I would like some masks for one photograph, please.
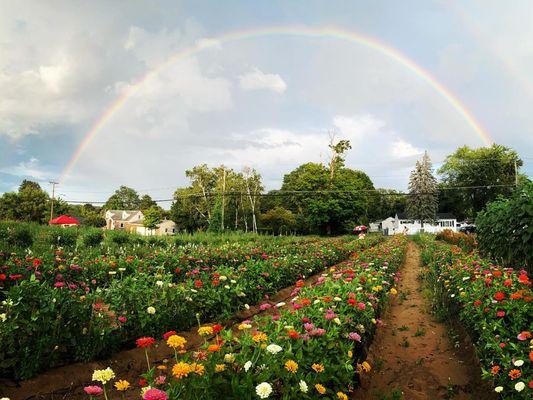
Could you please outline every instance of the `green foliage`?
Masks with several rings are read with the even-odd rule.
[[[78,229],[75,227],[69,227],[65,228],[56,226],[52,226],[44,232],[44,241],[50,245],[60,247],[69,246],[73,246],[76,244],[78,235]]]
[[[144,211],[149,209],[149,208],[157,206],[157,203],[152,199],[150,195],[146,194],[140,198],[139,209],[144,212]]]
[[[222,197],[218,195],[213,209],[211,213],[211,217],[209,223],[208,231],[215,233],[223,231],[222,208]]]
[[[110,243],[121,246],[129,243],[133,237],[134,235],[123,231],[109,230],[111,231],[106,231],[105,237]]]
[[[28,248],[32,246],[34,239],[34,235],[31,228],[30,224],[14,223],[5,223],[0,226],[0,244],[4,244],[6,246],[17,248]]]
[[[286,209],[282,207],[276,207],[271,209],[264,214],[261,214],[260,220],[262,225],[270,229],[274,234],[278,234],[287,233],[296,227],[296,219],[294,215],[291,211]]]
[[[450,208],[442,209],[442,211],[454,213],[458,217],[474,218],[478,212],[482,210],[488,202],[494,201],[499,196],[510,197],[515,181],[515,163],[518,170],[523,164],[516,151],[504,146],[494,144],[490,147],[484,147],[473,149],[466,146],[458,148],[455,152],[447,157],[445,162],[438,171],[442,178],[443,187],[490,186],[470,189],[454,190],[443,190],[440,195],[441,201]]]
[[[416,220],[420,220],[422,223],[427,222],[431,223],[436,220],[436,214],[438,207],[437,185],[436,180],[432,173],[432,164],[426,151],[421,162],[417,161],[414,169],[411,173],[409,183],[409,196],[406,209],[409,218]]]
[[[126,186],[120,186],[115,192],[107,201],[104,206],[104,209],[136,210],[140,208],[141,201],[137,192],[133,189]]]
[[[157,206],[152,206],[145,211],[144,214],[143,226],[149,229],[156,229],[158,225],[162,220],[162,213],[160,208],[156,205]]]
[[[370,204],[369,218],[371,221],[382,220],[389,217],[393,217],[397,214],[405,212],[407,198],[398,191],[389,189],[377,189],[376,193],[370,196],[372,200]]]
[[[38,183],[26,180],[24,180],[21,184],[17,193],[12,192],[6,193],[0,197],[0,219],[7,220],[16,220],[30,222],[37,222],[42,223],[48,219],[49,197],[47,193],[43,191]]]
[[[526,266],[532,273],[533,269],[533,182],[526,182],[516,190],[509,199],[499,199],[488,204],[485,210],[479,213],[476,222],[479,247],[482,253],[508,266],[516,267]]]
[[[83,232],[80,236],[80,242],[82,246],[91,247],[97,246],[100,245],[104,238],[104,234],[103,230],[94,228],[90,229],[88,229]]]

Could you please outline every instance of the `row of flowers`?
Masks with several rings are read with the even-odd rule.
[[[378,317],[382,304],[397,292],[394,286],[399,277],[398,268],[402,262],[405,249],[405,238],[399,237],[361,251],[350,260],[330,268],[311,284],[299,279],[288,301],[280,303],[263,302],[260,307],[265,312],[232,328],[225,328],[221,325],[207,325],[198,327],[198,334],[206,339],[201,348],[189,348],[184,338],[172,331],[165,334],[163,342],[157,342],[151,336],[137,339],[137,346],[145,349],[147,371],[133,382],[124,379],[110,369],[95,370],[91,378],[95,382],[84,389],[92,397],[103,394],[108,400],[125,391],[138,391],[144,400],[190,399],[264,399],[268,398],[301,399],[324,398],[346,400],[358,381],[358,375],[370,371],[371,367],[364,359],[364,348],[371,340],[375,330],[381,323]],[[162,360],[151,360],[150,356],[153,346],[169,346],[169,357]]]
[[[201,272],[175,283],[174,267],[148,268],[133,268],[131,273],[102,284],[97,282],[86,290],[76,290],[53,286],[32,276],[1,292],[2,300],[0,307],[0,374],[26,378],[46,368],[74,361],[87,361],[108,355],[132,344],[135,337],[160,334],[171,327],[181,330],[189,329],[199,318],[204,321],[229,318],[232,314],[258,302],[294,282],[294,277],[305,277],[318,272],[345,259],[355,250],[375,243],[380,238],[367,238],[363,240],[349,240],[343,238],[308,241],[282,246],[277,256],[262,255],[232,264],[201,268]],[[131,262],[141,264],[142,260],[135,259]]]
[[[458,315],[460,322],[466,329],[473,341],[483,369],[483,377],[493,383],[495,391],[506,399],[529,399],[533,397],[533,299],[532,282],[524,269],[502,268],[480,257],[476,252],[466,253],[457,247],[426,239],[422,256],[428,270],[426,275],[432,283],[439,307],[451,314]]]

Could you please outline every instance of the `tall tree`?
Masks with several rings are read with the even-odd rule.
[[[258,207],[259,197],[258,195],[262,192],[263,188],[261,181],[261,176],[256,170],[249,167],[243,167],[243,179],[247,197],[251,212],[252,218],[252,231],[257,233],[257,218],[256,216]]]
[[[148,210],[150,207],[157,206],[157,203],[153,200],[151,196],[147,194],[144,194],[140,199],[139,205],[139,209],[142,211]]]
[[[490,147],[484,147],[473,149],[466,146],[458,148],[455,152],[447,156],[446,161],[438,171],[442,178],[443,189],[448,188],[456,188],[448,190],[443,190],[441,196],[443,203],[447,203],[454,208],[450,211],[459,214],[462,210],[466,216],[472,218],[489,202],[494,200],[499,196],[509,197],[513,191],[515,183],[520,180],[519,170],[523,163],[516,151],[504,146],[494,144]]]
[[[163,217],[160,208],[156,206],[152,206],[143,212],[144,216],[143,222],[143,226],[151,230],[156,229],[159,224],[162,221]]]
[[[113,209],[132,210],[136,210],[140,208],[140,199],[138,193],[133,189],[126,186],[120,186],[114,193],[107,201],[104,206],[105,209]]]
[[[436,178],[432,175],[432,165],[426,150],[421,161],[416,161],[415,169],[411,172],[409,184],[409,197],[407,201],[407,213],[410,219],[420,220],[423,228],[424,222],[432,222],[436,220],[436,215],[438,207],[438,198]]]
[[[370,220],[382,220],[389,217],[393,217],[397,214],[405,212],[406,208],[406,201],[407,199],[405,195],[398,191],[390,189],[379,189],[374,193],[372,195],[372,200],[370,206]]]

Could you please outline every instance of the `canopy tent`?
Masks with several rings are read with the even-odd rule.
[[[80,223],[77,219],[66,215],[61,215],[55,219],[51,219],[49,222],[50,225],[79,225]]]

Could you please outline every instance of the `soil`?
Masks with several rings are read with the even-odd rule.
[[[146,373],[146,359],[144,349],[135,348],[117,353],[109,359],[87,363],[77,363],[52,369],[30,379],[20,382],[0,379],[0,397],[5,396],[12,400],[87,400],[88,396],[83,391],[84,386],[94,384],[91,380],[92,370],[111,367],[118,378],[127,380],[138,388],[137,384],[140,374]],[[233,315],[232,319],[224,323],[225,328],[234,330],[237,335],[237,325],[241,322],[249,319],[258,314],[273,314],[273,309],[261,311],[258,304]],[[174,354],[163,341],[159,341],[149,351],[151,366],[163,364],[167,360],[173,359]],[[202,346],[204,339],[197,334],[197,326],[187,331],[177,333],[187,339],[186,350],[193,351]],[[288,300],[295,287],[294,285],[283,289],[265,301],[273,305]],[[139,398],[139,390],[128,390],[125,396],[126,400]],[[306,279],[304,284],[309,285],[315,282],[322,273],[322,271]]]
[[[495,394],[486,382],[481,381],[481,370],[472,346],[465,334],[459,334],[463,339],[454,338],[453,343],[450,337],[450,327],[439,321],[431,314],[429,301],[425,298],[419,276],[422,271],[418,248],[412,241],[409,245],[396,298],[382,316],[383,326],[379,328],[369,350],[368,361],[373,368],[371,372],[362,376],[362,387],[353,393],[352,399],[396,400],[449,399],[463,400],[472,399],[497,399]]]

